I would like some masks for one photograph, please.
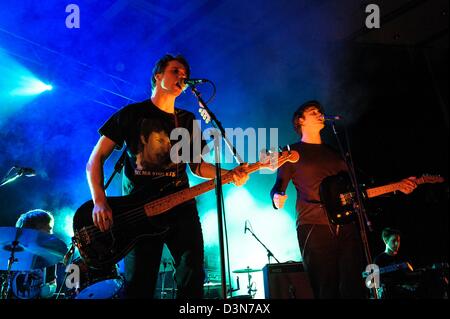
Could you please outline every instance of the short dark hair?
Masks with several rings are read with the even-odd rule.
[[[186,59],[181,55],[178,55],[174,56],[170,54],[166,54],[161,58],[157,61],[153,69],[152,74],[151,82],[152,84],[152,89],[154,89],[156,85],[156,81],[155,76],[157,74],[162,73],[166,70],[165,69],[170,61],[177,61],[182,64],[185,68],[186,70],[186,74],[189,79],[190,75],[190,66]]]
[[[394,229],[387,227],[382,230],[382,238],[385,243],[391,236],[396,235],[401,236],[401,234],[400,230]]]
[[[140,122],[140,135],[147,139],[152,132],[165,132],[170,134],[170,129],[166,123],[155,118],[143,118]]]
[[[151,133],[154,132],[164,132],[169,135],[171,130],[164,121],[161,121],[157,119],[152,118],[148,119],[145,118],[140,121],[140,136],[143,136],[145,140],[147,140]],[[144,145],[140,142],[138,144],[138,152],[142,152],[144,149]]]
[[[322,105],[316,100],[310,100],[300,105],[296,111],[294,113],[292,119],[292,123],[295,131],[300,135],[301,135],[301,129],[299,124],[298,123],[298,119],[302,117],[303,117],[304,112],[309,108],[314,107],[318,109],[323,115],[324,111]]]
[[[36,229],[40,227],[38,226],[45,225],[50,225],[54,220],[53,216],[50,212],[40,209],[34,209],[23,214],[19,217],[16,223],[16,227],[19,228],[29,228]]]

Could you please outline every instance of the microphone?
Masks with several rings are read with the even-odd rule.
[[[209,82],[209,80],[207,79],[183,79],[182,81],[185,85],[192,86],[197,84],[201,84]]]
[[[342,116],[338,115],[331,115],[333,116],[328,115],[324,115],[321,117],[325,120],[323,121],[338,121],[343,119]]]
[[[247,229],[248,229],[247,225],[247,221],[246,219],[245,224],[244,234],[246,234]]]
[[[23,175],[24,175],[28,177],[36,176],[36,172],[33,168],[23,167],[14,167],[18,170],[18,174],[22,176]]]

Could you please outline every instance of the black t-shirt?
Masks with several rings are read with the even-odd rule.
[[[117,144],[116,148],[121,149],[125,142],[127,148],[122,185],[122,191],[124,195],[137,191],[143,190],[147,193],[156,194],[163,192],[168,192],[189,187],[188,179],[186,171],[186,162],[200,162],[202,150],[208,151],[205,147],[206,142],[201,138],[201,132],[192,113],[181,109],[175,109],[175,114],[164,112],[153,104],[150,99],[142,102],[128,105],[111,116],[99,130],[100,134],[109,138]],[[172,131],[177,127],[179,131]],[[182,140],[188,143],[182,144]]]
[[[296,204],[297,218],[297,225],[302,224],[328,224],[329,222],[325,209],[320,202],[320,196],[319,191],[321,182],[325,177],[335,175],[343,171],[347,171],[346,165],[339,154],[329,146],[325,144],[312,144],[300,142],[290,146],[291,150],[297,151],[300,155],[300,160],[295,163],[286,163],[278,169],[276,182],[271,192],[271,198],[276,193],[285,192],[289,181],[292,180],[297,192],[297,200]]]
[[[381,268],[386,266],[398,264],[402,262],[402,261],[398,255],[392,256],[388,254],[385,251],[374,258],[374,263],[378,265]]]

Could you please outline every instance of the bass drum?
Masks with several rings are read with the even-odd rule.
[[[79,267],[80,280],[78,289],[71,289],[65,293],[69,299],[108,299],[117,298],[119,293],[122,291],[124,280],[120,275],[118,266],[116,265],[99,269],[95,268],[89,267],[82,258],[77,258],[71,263]]]
[[[11,298],[16,299],[34,299],[39,298],[42,284],[44,284],[43,280],[45,275],[44,270],[38,269],[31,271],[18,271],[12,273],[11,288],[12,295]]]
[[[79,292],[75,299],[121,299],[124,285],[124,280],[121,278],[115,278],[117,279],[112,279],[100,281],[84,289]]]

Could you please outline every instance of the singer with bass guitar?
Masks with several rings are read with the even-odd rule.
[[[215,166],[203,161],[201,151],[205,149],[205,143],[202,139],[192,113],[175,107],[175,100],[184,90],[190,75],[190,66],[183,56],[164,55],[155,65],[152,76],[152,93],[151,98],[142,102],[128,105],[111,116],[98,131],[101,135],[89,158],[86,170],[93,201],[92,218],[99,231],[106,233],[120,220],[114,220],[112,211],[105,195],[103,165],[114,149],[121,149],[124,144],[126,148],[122,181],[122,195],[132,194],[136,203],[159,194],[169,194],[189,188],[188,178],[186,168],[188,163],[192,172],[198,176],[211,179],[215,177]],[[202,298],[204,278],[203,262],[204,258],[203,238],[195,198],[171,208],[162,218],[161,236],[146,237],[138,240],[125,258],[125,294],[127,298],[153,298],[164,242],[166,243],[175,261],[176,272],[177,298]],[[190,134],[189,161],[177,161],[180,151],[173,147],[178,144],[171,134],[175,128],[185,128]],[[240,186],[247,181],[248,175],[245,171],[246,166],[242,165],[231,171],[222,170],[234,184]],[[192,146],[195,139],[200,139],[202,148]],[[146,227],[144,223],[136,220],[136,227]]]
[[[275,209],[282,209],[288,196],[284,193],[291,179],[297,191],[296,209],[297,213],[297,233],[299,245],[305,267],[309,277],[315,298],[366,298],[366,291],[361,275],[364,268],[364,263],[362,245],[357,225],[353,222],[342,225],[336,225],[330,222],[325,207],[320,198],[320,185],[325,178],[347,171],[346,163],[336,151],[322,142],[321,132],[327,120],[340,120],[339,116],[325,116],[321,104],[317,101],[308,101],[301,105],[295,112],[292,119],[294,128],[301,138],[300,142],[293,144],[290,148],[300,154],[301,160],[295,163],[288,163],[280,168],[277,173],[277,178],[271,192],[271,198]],[[411,193],[415,187],[414,178],[402,180],[400,190],[405,193]]]

